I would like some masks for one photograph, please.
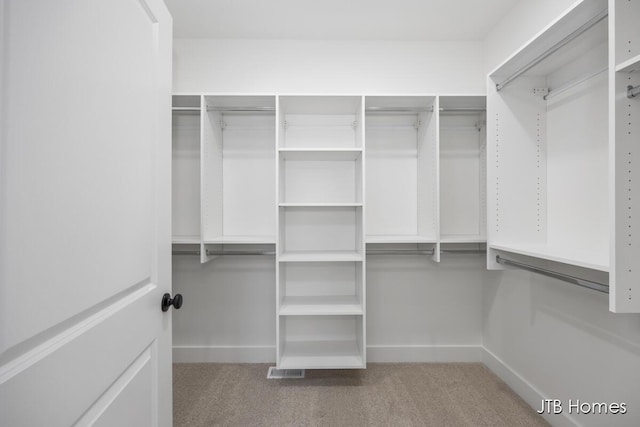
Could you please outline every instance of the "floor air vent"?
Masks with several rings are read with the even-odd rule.
[[[303,379],[305,375],[305,369],[278,369],[275,367],[270,367],[268,371],[267,379]]]

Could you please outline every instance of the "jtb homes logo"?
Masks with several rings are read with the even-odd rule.
[[[627,404],[622,402],[620,403],[586,402],[570,399],[565,405],[560,399],[545,399],[541,401],[541,406],[537,413],[542,414],[561,414],[566,411],[570,414],[591,414],[595,415],[606,414],[612,414],[614,415],[627,413]]]

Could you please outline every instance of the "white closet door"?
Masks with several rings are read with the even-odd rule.
[[[142,426],[171,424],[171,316],[161,311],[161,296],[170,290],[170,134],[171,18],[161,0],[122,0],[100,1],[72,0],[0,0],[1,114],[0,181],[0,426],[60,426],[81,425]]]

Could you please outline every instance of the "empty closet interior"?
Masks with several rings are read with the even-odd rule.
[[[487,268],[509,269],[523,262],[567,274],[573,281],[590,280],[602,291],[610,293],[611,311],[636,311],[638,274],[632,267],[633,249],[638,245],[633,186],[638,107],[638,31],[630,16],[638,15],[634,2],[616,1],[612,10],[604,0],[584,0],[570,9],[488,75],[488,94],[314,94],[185,94],[173,96],[173,240],[175,253],[199,255],[201,263],[215,262],[218,257],[242,255],[266,256],[275,263],[275,357],[278,368],[365,368],[367,359],[367,258],[411,254],[436,264],[448,252],[487,253]]]

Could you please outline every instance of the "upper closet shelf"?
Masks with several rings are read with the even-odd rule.
[[[603,45],[606,49],[607,39],[607,24],[608,9],[606,0],[584,0],[568,13],[547,28],[531,42],[516,53],[491,74],[497,90],[501,90],[522,76],[547,76],[568,65],[574,63],[580,67],[582,59],[591,56],[595,46]],[[602,65],[606,64],[606,53],[603,58]],[[597,49],[594,55],[598,54]]]

